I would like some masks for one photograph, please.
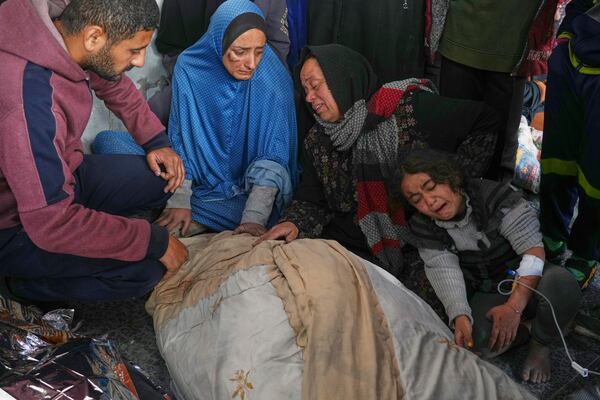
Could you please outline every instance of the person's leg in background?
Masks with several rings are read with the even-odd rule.
[[[560,252],[566,243],[568,248],[573,251],[573,255],[565,262],[565,266],[574,274],[581,287],[586,288],[595,272],[600,255],[600,231],[598,227],[600,223],[600,159],[598,155],[600,147],[600,119],[596,116],[600,101],[600,81],[596,75],[587,75],[577,72],[570,64],[567,43],[557,46],[549,61],[548,89],[546,103],[545,127],[542,148],[542,176],[540,192],[541,218],[541,226],[545,244],[551,254]],[[569,228],[577,199],[577,215],[570,230]]]
[[[431,62],[427,61],[425,64],[424,78],[429,79],[438,88],[440,87],[440,83],[441,61],[441,57],[436,57],[436,59]]]
[[[513,76],[509,77],[512,82],[512,93],[506,123],[506,128],[504,132],[504,145],[499,149],[502,149],[500,162],[501,174],[500,179],[506,182],[510,182],[514,175],[516,159],[516,154],[518,147],[518,130],[521,118],[526,79],[522,77]]]
[[[578,196],[576,185],[577,167],[575,163],[583,129],[583,110],[580,105],[580,101],[569,84],[567,70],[571,67],[567,64],[568,50],[567,44],[562,44],[556,47],[548,63],[549,69],[545,107],[544,135],[542,145],[540,195],[540,221],[548,260],[556,262],[565,249],[565,245],[569,238],[570,226]]]
[[[464,65],[443,57],[441,66],[440,79],[440,94],[444,96],[482,101],[497,111],[501,124],[490,168],[485,176],[490,179],[511,181],[514,171],[514,161],[518,143],[518,129],[523,99],[525,79],[513,77],[506,73],[481,70]]]
[[[442,56],[440,74],[440,95],[448,97],[475,100],[480,101],[484,101],[484,79],[485,71],[470,67],[453,61]]]
[[[572,226],[567,246],[573,253],[564,265],[573,272],[583,288],[587,287],[597,270],[597,264],[600,258],[600,121],[598,111],[600,107],[600,80],[598,75],[586,75],[578,73],[574,73],[575,84],[581,95],[585,109],[583,121],[583,131],[577,157],[577,187],[579,202],[577,207],[578,211]]]
[[[545,174],[542,172],[540,188],[540,205],[541,209],[540,214],[541,230],[544,236],[544,245],[546,253],[546,258],[550,261],[556,263],[560,263],[560,259],[566,248],[566,244],[569,238],[569,229],[574,212],[578,197],[576,186],[576,177],[572,176],[563,176],[556,174]]]
[[[568,241],[567,246],[573,253],[565,263],[565,267],[572,272],[580,284],[582,288],[586,288],[594,277],[598,267],[600,244],[600,209],[600,199],[590,196],[582,187],[579,190],[578,214],[573,223]]]
[[[14,229],[0,250],[0,275],[8,277],[7,286],[16,297],[34,301],[60,301],[64,300],[97,301],[116,300],[141,296],[150,291],[162,277],[165,270],[162,264],[156,259],[146,259],[135,262],[129,262],[107,259],[94,259],[70,255],[51,253],[38,248],[22,229]],[[143,209],[163,206],[171,194],[163,192],[166,182],[151,172],[143,156],[103,155],[86,155],[82,164],[76,172],[76,189],[75,202],[96,210],[118,215],[129,215]]]
[[[166,128],[168,125],[172,96],[172,80],[173,70],[178,56],[181,52],[175,52],[171,54],[164,54],[162,57],[162,62],[167,72],[166,81],[167,81],[152,97],[148,99],[148,104],[150,108],[163,124]]]

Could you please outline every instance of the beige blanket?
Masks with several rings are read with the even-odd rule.
[[[187,308],[193,307],[201,300],[213,295],[224,281],[237,271],[259,265],[267,265],[274,286],[282,301],[290,323],[296,334],[296,342],[304,351],[303,399],[398,399],[403,397],[400,375],[389,325],[362,263],[335,242],[320,240],[297,240],[288,244],[278,241],[264,242],[253,248],[254,238],[246,235],[238,236],[225,232],[214,236],[202,236],[184,240],[190,251],[191,258],[175,276],[157,286],[146,306],[148,313],[153,314],[156,331]]]

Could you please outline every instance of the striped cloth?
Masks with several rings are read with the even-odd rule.
[[[353,154],[358,204],[357,217],[361,229],[367,238],[367,242],[372,251],[391,273],[401,272],[402,258],[400,250],[404,242],[402,238],[407,231],[404,209],[400,209],[392,213],[388,205],[388,193],[386,184],[393,176],[399,156],[400,140],[404,137],[403,130],[410,130],[414,123],[411,114],[401,122],[392,117],[405,95],[411,92],[424,90],[431,92],[436,91],[432,83],[425,79],[417,79],[413,78],[389,83],[382,86],[371,98],[368,105],[368,112],[363,129],[365,133],[359,136],[356,142]],[[375,126],[369,131],[368,126]]]

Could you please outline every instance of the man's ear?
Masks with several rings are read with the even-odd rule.
[[[83,44],[86,51],[94,53],[101,49],[105,45],[107,41],[107,35],[105,31],[101,26],[95,25],[89,25],[83,28]]]

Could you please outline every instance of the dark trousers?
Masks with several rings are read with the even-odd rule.
[[[545,266],[544,273],[538,284],[537,290],[545,295],[551,302],[554,308],[559,325],[563,329],[569,321],[573,319],[578,310],[581,299],[581,291],[578,284],[570,272],[562,267],[547,263]],[[481,352],[482,357],[489,358],[498,354],[491,351],[488,346],[493,323],[486,316],[489,310],[497,306],[505,303],[508,297],[499,293],[475,292],[469,299],[474,321],[473,328],[473,338],[475,346],[475,351]],[[525,319],[533,318],[531,334],[532,338],[545,345],[550,344],[559,334],[553,318],[550,306],[535,293],[523,313]]]
[[[525,78],[514,77],[507,73],[482,70],[466,66],[443,57],[441,65],[440,78],[440,94],[449,97],[482,101],[495,110],[500,118],[501,125],[490,167],[485,177],[490,179],[501,180],[511,180],[514,173],[516,152],[518,147],[518,129],[521,116],[525,83]]]
[[[89,301],[102,301],[117,300],[141,296],[149,292],[161,279],[165,271],[164,267],[158,260],[146,259],[134,263],[109,259],[97,259],[47,252],[37,247],[21,227],[0,230],[0,276],[9,277],[9,286],[12,292],[19,297],[35,301],[62,301],[66,300]],[[114,155],[86,155],[80,167],[76,170],[75,203],[81,204],[89,208],[117,215],[126,216],[142,210],[163,207],[170,195],[163,192],[165,181],[150,172],[144,156]]]
[[[600,76],[580,73],[570,64],[568,43],[562,43],[555,48],[548,62],[549,70],[548,78],[541,166],[540,201],[541,211],[540,218],[542,234],[555,240],[565,241],[574,255],[589,260],[600,260],[600,87]],[[571,222],[577,202],[577,217]]]

